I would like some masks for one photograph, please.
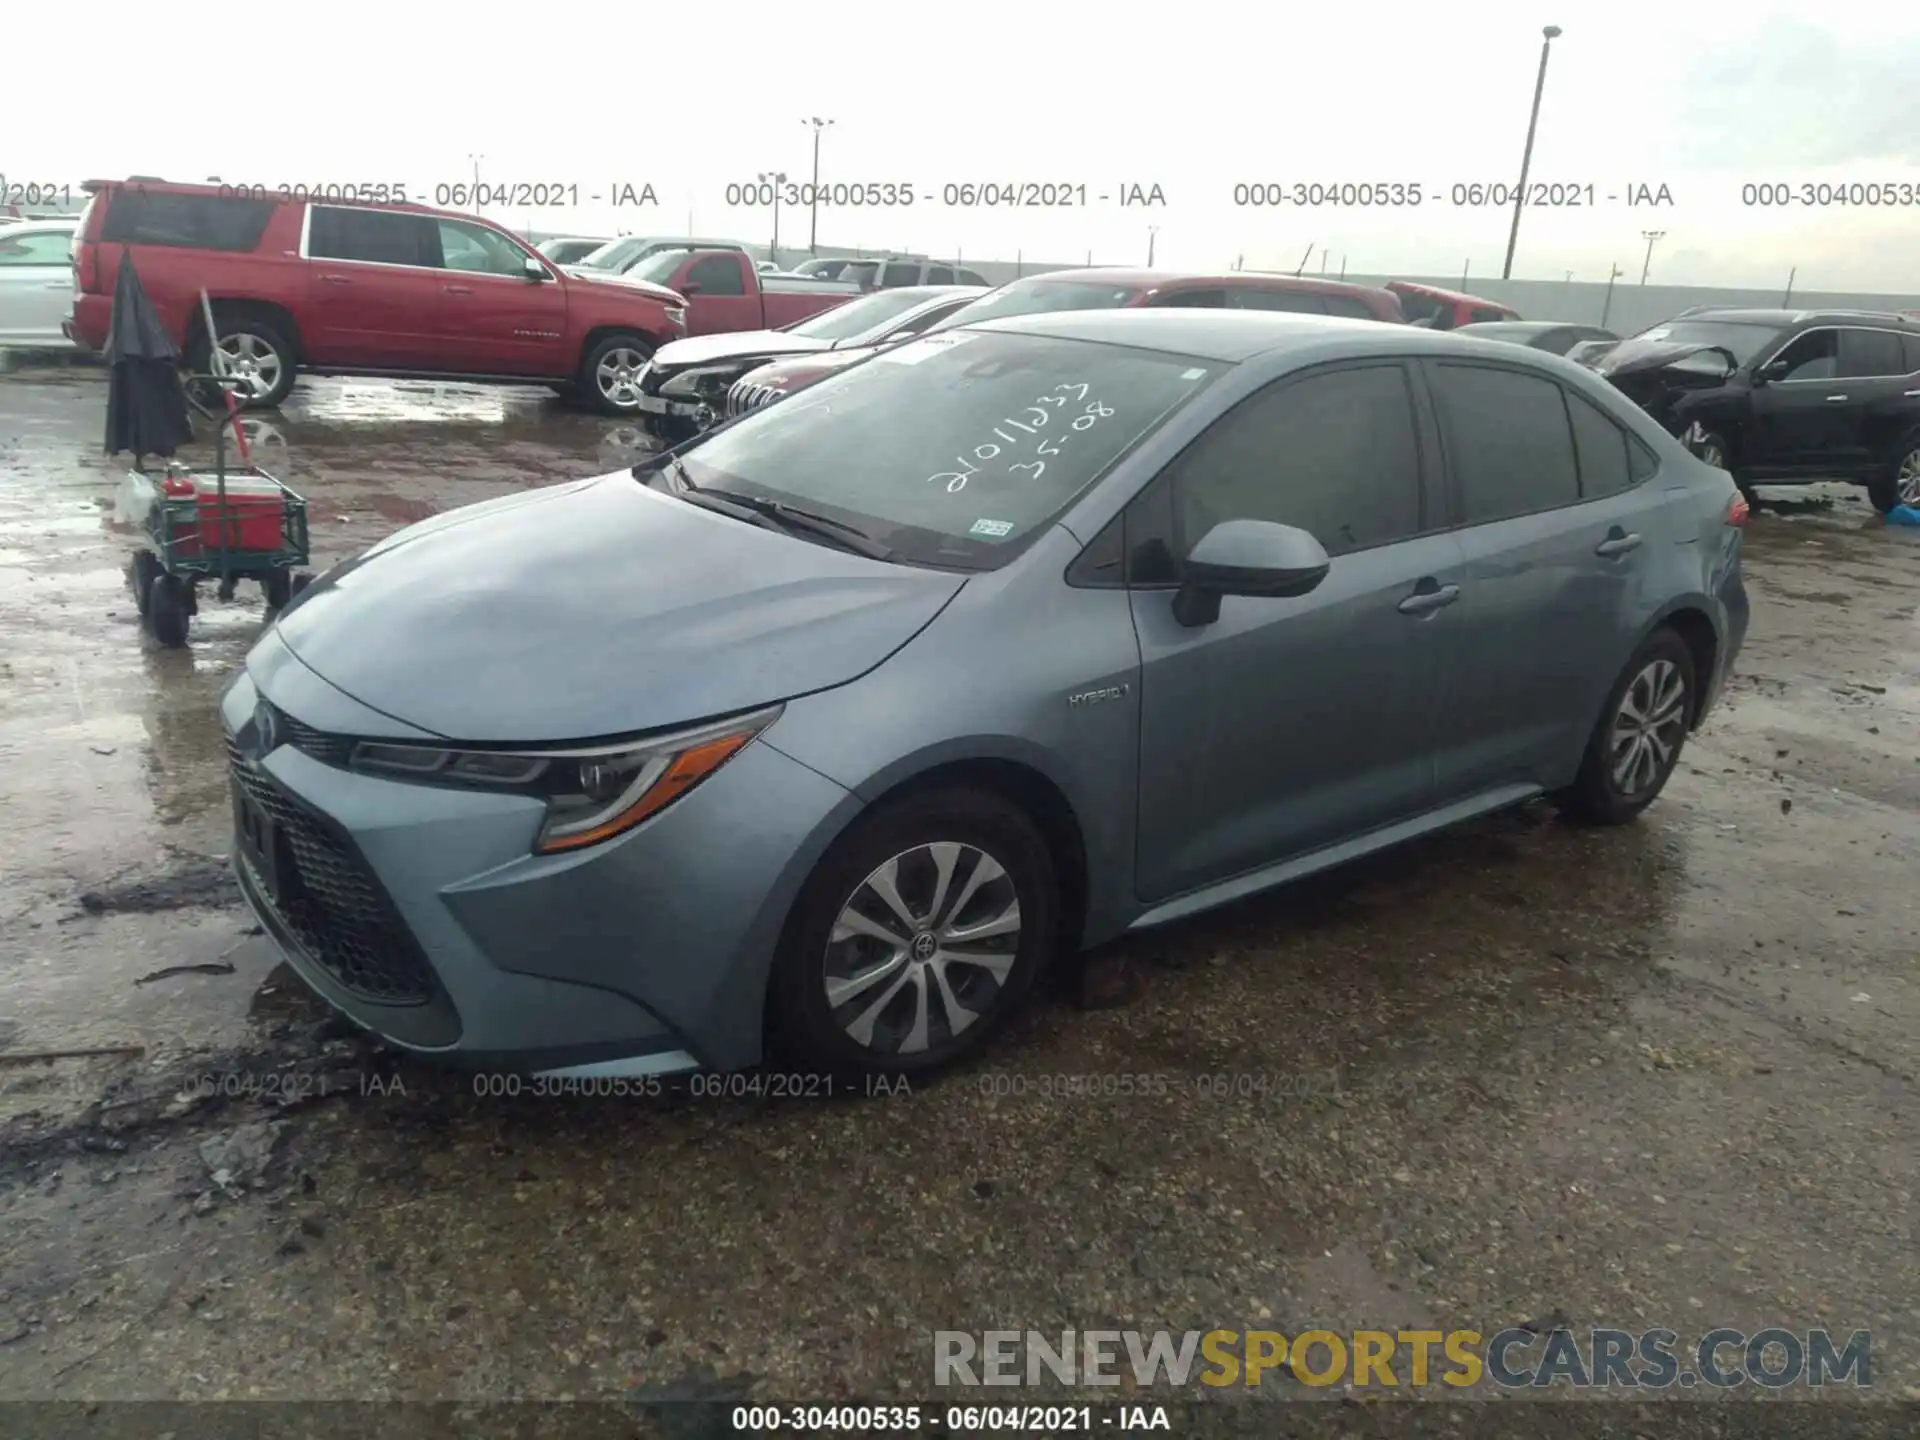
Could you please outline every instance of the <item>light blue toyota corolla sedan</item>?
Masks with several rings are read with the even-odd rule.
[[[1543,793],[1584,820],[1621,823],[1653,801],[1722,685],[1747,629],[1738,490],[1583,367],[1520,347],[1380,324],[1276,314],[1145,309],[995,320],[906,344],[625,472],[472,506],[411,527],[321,577],[280,615],[224,694],[242,890],[308,984],[359,1024],[414,1052],[556,1075],[628,1076],[783,1060],[834,1071],[922,1072],[981,1046],[1051,961]]]

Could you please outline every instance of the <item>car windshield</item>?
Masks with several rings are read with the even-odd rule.
[[[962,308],[928,330],[932,334],[991,319],[1048,312],[1119,308],[1140,296],[1139,287],[1076,281],[1052,281],[1036,279],[1011,283]]]
[[[850,523],[891,549],[899,560],[947,568],[990,569],[1013,557],[1127,450],[1228,367],[1215,362],[1092,342],[992,332],[963,332],[919,339],[831,375],[781,404],[753,411],[682,453],[686,475],[700,488],[766,497]]]
[[[1749,363],[1781,332],[1781,326],[1763,322],[1707,321],[1677,320],[1653,327],[1622,342],[1609,357],[1610,362],[1630,361],[1633,356],[1657,345],[1696,345],[1717,347],[1731,352],[1739,366]]]
[[[583,267],[616,271],[623,269],[641,250],[643,242],[629,238],[610,241],[582,257],[574,263]]]
[[[690,251],[669,249],[656,252],[623,271],[627,278],[663,285],[667,284],[686,261]]]
[[[852,300],[788,327],[788,333],[826,341],[838,341],[864,335],[868,331],[882,327],[926,303],[926,295],[896,290],[879,292]]]

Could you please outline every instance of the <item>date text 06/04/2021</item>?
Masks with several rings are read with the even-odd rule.
[[[1174,1427],[1165,1406],[1123,1403],[1108,1405],[977,1405],[955,1406],[909,1405],[739,1405],[731,1410],[730,1427],[734,1433],[829,1434],[845,1432],[853,1434],[910,1433],[937,1426],[946,1434],[987,1433],[1084,1434],[1099,1431],[1172,1431]]]
[[[1529,183],[1525,188],[1507,181],[1477,181],[1435,185],[1420,181],[1266,180],[1236,182],[1231,193],[1232,203],[1238,208],[1416,208],[1429,205],[1463,208],[1509,208],[1519,201],[1527,208],[1591,209],[1610,206],[1665,208],[1674,205],[1673,192],[1665,182],[1632,181],[1603,184],[1591,181]]]
[[[603,205],[618,208],[657,207],[657,190],[647,181],[613,180],[586,182],[555,180],[513,181],[444,181],[428,183],[397,181],[327,181],[269,184],[219,182],[217,189],[222,198],[352,204],[423,204],[456,209],[495,207],[514,209],[575,208],[584,205]]]
[[[1124,208],[1165,208],[1168,202],[1164,187],[1157,182],[1122,181],[1099,183],[1064,179],[1041,181],[997,180],[946,182],[936,185],[898,180],[812,183],[765,180],[733,182],[725,186],[722,198],[726,206],[741,208],[774,207],[868,209],[926,207],[1018,209],[1115,207]]]

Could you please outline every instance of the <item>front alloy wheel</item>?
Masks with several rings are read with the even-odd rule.
[[[648,357],[638,349],[621,346],[607,350],[600,356],[594,372],[594,381],[597,391],[609,408],[625,413],[637,410],[639,405],[641,376],[648,364]]]
[[[1895,492],[1898,503],[1906,506],[1920,508],[1920,443],[1908,450],[1899,463],[1895,478]]]
[[[828,938],[823,977],[826,1002],[836,1024],[859,1048],[887,1057],[917,1056],[955,1039],[992,1007],[1005,985],[1017,958],[1022,927],[1019,898],[1004,866],[985,850],[953,841],[937,841],[892,856],[866,876],[844,902]]]

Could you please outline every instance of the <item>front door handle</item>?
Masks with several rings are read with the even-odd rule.
[[[1611,535],[1595,547],[1595,554],[1610,558],[1626,554],[1640,547],[1644,540],[1639,534]]]
[[[466,295],[474,293],[472,287],[463,285],[448,284],[444,287],[445,293],[452,294]]]
[[[1904,398],[1920,398],[1920,388],[1903,392]]]
[[[349,277],[340,275],[320,275],[321,283],[333,285],[348,285],[352,283]]]
[[[1419,615],[1434,612],[1454,602],[1461,592],[1458,585],[1446,585],[1428,589],[1417,589],[1399,603],[1398,608],[1402,614]]]
[[[1844,402],[1848,400],[1849,396],[1845,394],[1839,394],[1837,395],[1830,395],[1826,397],[1827,402],[1831,403]]]

